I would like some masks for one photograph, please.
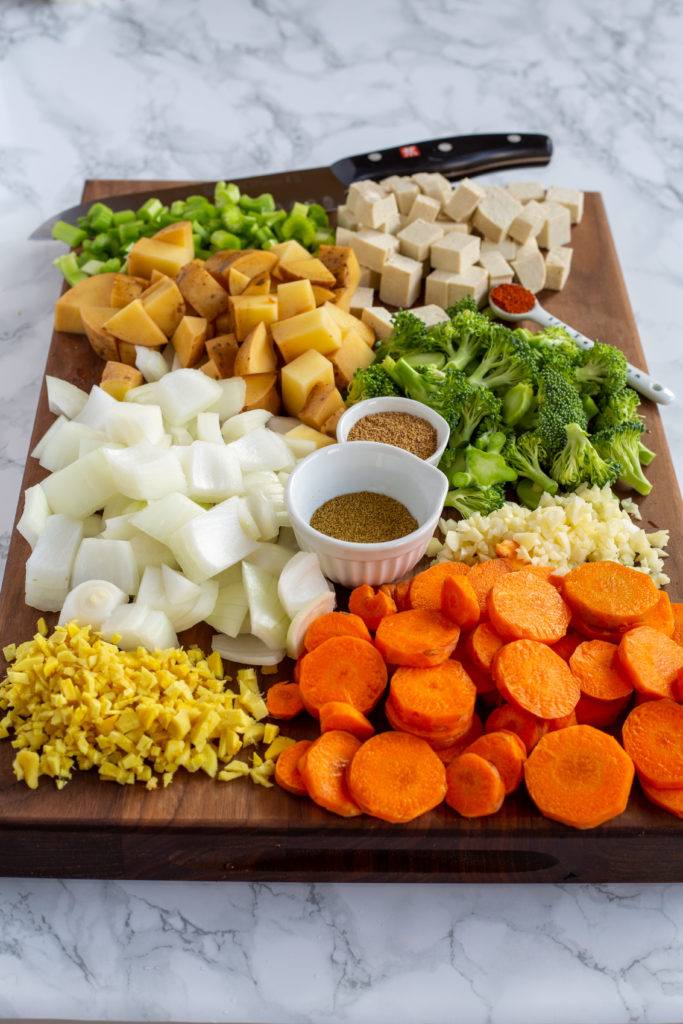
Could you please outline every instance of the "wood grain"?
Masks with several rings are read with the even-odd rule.
[[[683,867],[678,851],[683,826],[676,818],[648,804],[636,786],[626,812],[616,820],[584,834],[549,821],[538,814],[524,792],[513,795],[494,818],[466,822],[444,806],[408,825],[393,826],[368,818],[343,820],[277,788],[266,790],[245,780],[222,785],[203,776],[182,774],[167,789],[155,792],[103,783],[92,773],[81,773],[60,792],[45,778],[36,792],[15,781],[11,768],[14,748],[7,742],[0,744],[0,875],[32,876],[183,879],[449,881],[682,881]],[[565,291],[540,295],[547,308],[589,336],[620,346],[634,365],[647,369],[601,199],[598,194],[587,194],[584,221],[573,230],[574,266]],[[650,446],[659,454],[647,471],[654,485],[651,495],[640,501],[644,529],[672,528],[683,520],[681,499],[657,408],[644,401]],[[0,602],[0,636],[2,644],[24,640],[33,634],[38,613],[24,605],[24,566],[30,548],[14,531]],[[45,370],[87,388],[98,380],[102,365],[82,338],[54,333]],[[83,197],[89,201],[147,185],[152,193],[160,183],[88,182]],[[674,538],[667,563],[672,599],[683,600],[683,556]],[[43,384],[31,448],[52,421]],[[32,458],[27,461],[23,490],[46,475]],[[316,733],[312,724],[301,722],[285,730],[298,738]],[[277,676],[264,676],[264,684],[286,676],[291,666],[284,664]],[[206,643],[209,631],[199,631],[194,637]],[[377,726],[386,725],[378,713]]]

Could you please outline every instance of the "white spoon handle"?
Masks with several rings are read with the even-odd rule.
[[[644,372],[627,363],[627,381],[631,387],[654,402],[665,405],[675,401],[675,394]],[[544,327],[554,326],[563,328],[582,349],[587,350],[593,347],[593,343],[590,339],[548,312],[537,304],[528,317]]]

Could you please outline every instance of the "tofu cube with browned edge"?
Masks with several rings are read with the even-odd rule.
[[[404,308],[412,306],[418,298],[421,286],[423,266],[421,262],[399,254],[393,254],[384,265],[382,272],[379,293],[379,297],[382,302],[394,306]]]
[[[453,220],[459,222],[468,221],[485,195],[485,191],[482,186],[468,178],[464,178],[458,184],[444,207],[444,212]]]
[[[480,253],[480,237],[472,235],[465,235],[458,233],[450,233],[431,245],[430,250],[430,260],[433,268],[457,273],[461,273],[477,261]]]
[[[500,241],[508,234],[509,228],[515,218],[522,211],[522,204],[503,189],[492,190],[491,188],[477,206],[473,218],[473,225],[485,237],[494,241]]]
[[[415,260],[424,261],[428,256],[431,245],[440,239],[443,235],[443,229],[440,223],[417,219],[410,222],[396,234],[399,241],[399,252],[403,255]]]
[[[544,287],[554,290],[561,290],[565,285],[570,271],[572,256],[572,249],[569,247],[552,247],[547,251],[545,262],[545,280]]]

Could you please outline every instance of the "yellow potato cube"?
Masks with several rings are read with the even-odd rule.
[[[109,301],[109,305],[117,308],[121,308],[140,296],[147,286],[147,281],[142,278],[138,278],[125,274],[116,274],[114,280]]]
[[[334,368],[330,360],[315,349],[309,349],[281,368],[281,384],[283,405],[287,413],[292,416],[297,416],[300,410],[304,406],[309,395],[316,384],[334,386]]]
[[[205,318],[185,315],[181,320],[171,339],[174,348],[182,366],[186,368],[195,366],[201,359],[205,350],[205,346],[207,323]]]
[[[158,281],[148,287],[140,297],[147,312],[167,337],[171,336],[178,326],[185,312],[185,304],[182,294],[175,281],[163,275]]]
[[[186,249],[194,254],[192,221],[186,220],[170,224],[162,228],[152,236],[155,239],[173,245],[179,246]]]
[[[314,257],[309,256],[305,259],[280,261],[279,268],[281,277],[285,280],[308,279],[313,284],[325,287],[334,286],[336,282],[334,275],[325,265],[322,261]]]
[[[322,425],[340,410],[344,410],[344,401],[339,390],[333,385],[316,384],[310,393],[305,404],[299,412],[298,416],[304,424],[322,432]]]
[[[315,348],[324,355],[335,350],[341,343],[341,331],[338,324],[329,313],[328,308],[324,306],[273,324],[272,331],[273,337],[285,362],[288,363],[310,348]]]
[[[333,367],[336,386],[342,390],[348,386],[357,369],[368,367],[373,362],[375,355],[374,351],[365,341],[355,329],[350,329],[344,334],[342,343],[338,349],[329,355],[329,360]]]
[[[176,277],[176,283],[186,303],[192,306],[196,313],[210,322],[228,309],[230,301],[229,292],[217,282],[214,276],[206,270],[202,260],[194,259],[181,268]]]
[[[140,386],[145,382],[142,373],[135,368],[121,362],[108,361],[105,366],[100,383],[101,388],[119,401],[123,400],[125,395],[131,388]]]
[[[277,318],[277,296],[269,295],[246,295],[232,296],[230,300],[233,322],[233,330],[238,341],[244,341],[254,328],[261,322],[268,326],[274,324]]]
[[[250,282],[251,279],[234,266],[231,266],[228,273],[228,288],[230,295],[241,295]]]
[[[277,373],[256,373],[243,376],[246,386],[246,392],[243,411],[248,411],[254,409],[263,409],[269,411],[274,415],[279,414],[281,402],[278,386]]]
[[[277,287],[278,311],[278,320],[282,321],[301,313],[314,310],[317,304],[310,280],[305,279],[279,283]]]
[[[80,309],[79,316],[87,338],[91,346],[98,356],[105,360],[120,360],[120,351],[117,340],[111,332],[103,326],[116,312],[116,308],[107,306],[97,307],[84,306]]]
[[[148,313],[140,299],[135,299],[104,322],[103,326],[117,338],[135,345],[139,345],[147,347],[159,347],[165,345],[167,340],[166,336]]]
[[[310,258],[311,254],[300,243],[293,239],[273,245],[268,251],[279,261],[278,266],[278,271],[280,265],[295,260],[304,260]]]
[[[314,444],[316,448],[320,448],[335,443],[334,439],[315,429],[306,425],[302,424],[286,432],[285,437]]]
[[[375,333],[371,326],[358,318],[346,310],[342,309],[338,304],[330,303],[324,306],[334,321],[338,324],[343,334],[350,330],[355,330],[366,343],[370,347],[374,346],[376,338]]]
[[[277,368],[277,356],[272,340],[268,334],[265,324],[261,321],[250,333],[239,347],[234,361],[233,374],[237,376],[243,376],[248,374],[267,373],[274,372]]]
[[[80,311],[82,307],[103,307],[111,305],[111,296],[114,280],[118,275],[112,272],[92,276],[80,281],[65,292],[57,301],[55,306],[54,327],[55,331],[61,331],[84,334],[85,330],[81,320],[81,315]]]
[[[152,238],[143,237],[136,241],[131,249],[128,258],[128,274],[149,279],[154,268],[169,277],[175,278],[182,267],[194,258],[194,247],[179,246]]]
[[[234,367],[238,349],[238,342],[233,333],[217,334],[212,338],[206,340],[205,347],[210,360],[216,367],[220,378],[227,378],[235,375]]]

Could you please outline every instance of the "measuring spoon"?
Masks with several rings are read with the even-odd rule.
[[[593,347],[594,342],[558,318],[551,314],[536,300],[534,305],[530,310],[519,313],[512,313],[506,311],[496,304],[490,293],[488,301],[491,308],[499,318],[507,321],[516,322],[528,319],[544,327],[553,326],[563,328],[582,349],[588,350]],[[666,405],[675,400],[675,395],[672,391],[653,379],[646,373],[627,363],[627,380],[630,386],[649,399],[660,404]],[[519,287],[522,292],[521,286],[514,285],[510,287]]]

